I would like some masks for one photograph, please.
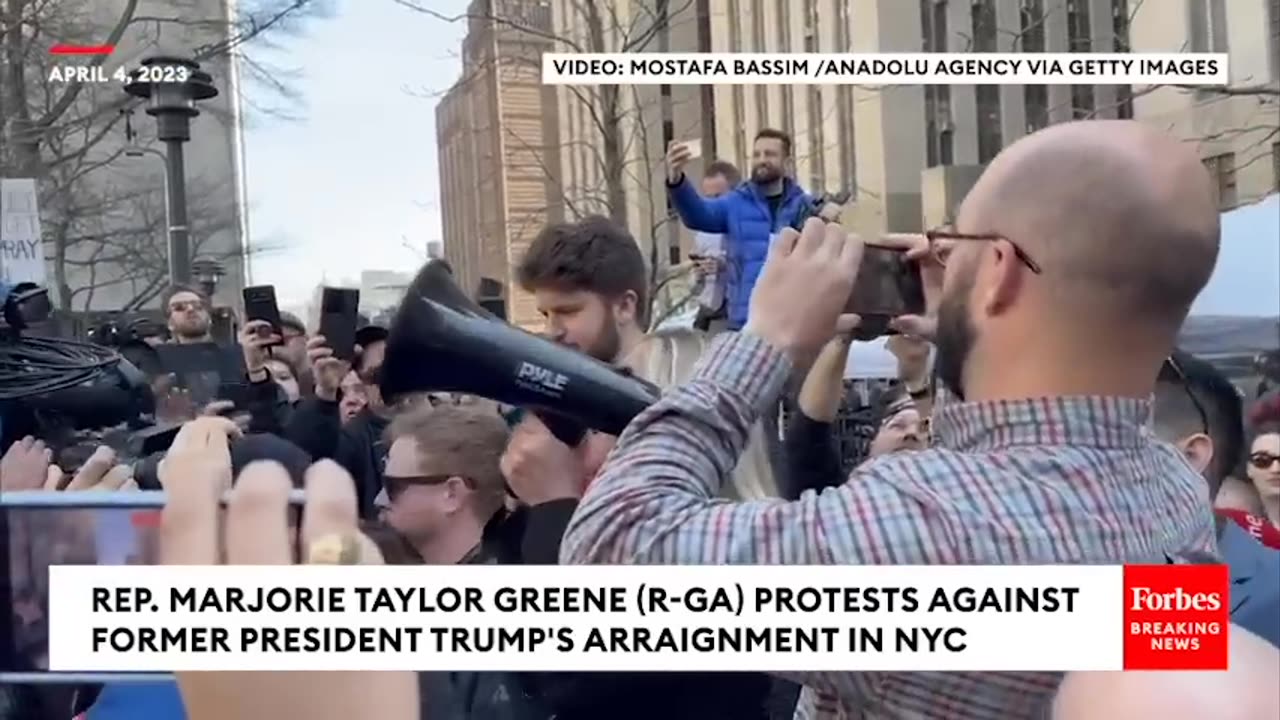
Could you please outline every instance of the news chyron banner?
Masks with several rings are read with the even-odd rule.
[[[1108,671],[1127,669],[1226,669],[1228,621],[1228,568],[1219,565],[894,567],[724,566],[312,566],[283,567],[59,566],[50,569],[50,670],[77,672],[285,670],[548,671]]]
[[[543,83],[555,85],[707,85],[718,84],[921,85],[955,84],[1124,85],[1141,86],[1175,85],[1226,86],[1230,79],[1227,53],[871,53],[544,53],[543,58]]]

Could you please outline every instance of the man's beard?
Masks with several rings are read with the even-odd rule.
[[[757,165],[752,168],[752,173],[751,177],[753,182],[759,184],[768,184],[783,178],[783,172],[778,168],[768,165]]]
[[[209,332],[209,322],[196,321],[184,322],[176,324],[173,328],[173,333],[181,338],[190,340],[203,338],[207,336]]]
[[[944,387],[961,400],[965,400],[964,371],[976,340],[977,332],[969,317],[969,295],[974,283],[973,274],[963,277],[959,287],[943,298],[938,309],[935,343],[937,377]]]
[[[621,342],[620,333],[616,322],[611,314],[606,313],[602,321],[602,326],[593,345],[588,348],[584,348],[585,352],[592,357],[603,362],[612,363],[616,361],[621,350]]]

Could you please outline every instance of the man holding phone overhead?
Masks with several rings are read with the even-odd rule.
[[[376,514],[375,499],[382,488],[387,449],[383,436],[389,422],[389,413],[383,402],[379,389],[380,372],[388,334],[387,329],[377,324],[362,324],[357,311],[359,291],[327,288],[319,334],[307,341],[308,357],[315,383],[313,396],[300,402],[285,430],[286,437],[317,459],[331,458],[347,469],[356,483],[357,496],[362,517],[371,518]],[[363,383],[367,401],[363,409],[344,424],[340,412],[340,390],[343,379],[353,370]]]
[[[798,228],[813,212],[814,199],[789,176],[792,170],[792,142],[790,136],[779,130],[766,128],[757,133],[754,143],[750,179],[719,198],[703,198],[685,176],[685,168],[700,152],[700,143],[672,142],[667,152],[668,186],[673,206],[687,227],[698,232],[724,235],[724,261],[720,271],[724,273],[728,329],[739,330],[745,325],[752,290],[763,266],[771,242],[783,228]]]

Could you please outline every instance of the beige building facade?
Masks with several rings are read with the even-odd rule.
[[[1134,98],[1135,110],[1139,118],[1167,128],[1188,140],[1197,142],[1203,162],[1217,181],[1219,204],[1223,210],[1254,202],[1280,190],[1280,0],[1178,0],[1187,10],[1179,13],[1148,11],[1146,5],[1136,13],[1131,30],[1133,46],[1139,51],[1166,52],[1184,49],[1230,53],[1230,92],[1159,88]]]
[[[551,15],[550,0],[474,0],[469,11],[470,23],[463,47],[463,75],[438,103],[436,121],[444,237],[443,256],[452,266],[463,290],[470,296],[493,295],[492,289],[500,287],[509,321],[527,329],[538,330],[542,323],[531,296],[518,288],[513,271],[528,245],[545,224],[563,218],[563,198],[560,188],[560,148],[555,87],[541,85],[541,53],[550,49]]]
[[[703,139],[705,159],[715,159],[718,135],[714,125],[714,91],[712,87],[682,86],[561,87],[558,94],[561,156],[566,215],[573,218],[597,213],[613,217],[628,226],[656,273],[678,260],[691,245],[692,235],[670,215],[665,184],[665,151],[670,141]],[[711,51],[711,4],[706,0],[673,3],[656,0],[553,0],[553,14],[559,52],[624,52],[637,53]],[[701,173],[702,161],[696,161],[690,171],[696,176]]]
[[[1276,94],[1280,47],[1280,3],[1275,0],[1067,0],[710,0],[712,50],[719,52],[1146,52],[1213,51],[1230,53],[1232,85],[1228,92],[1116,86],[908,86],[877,88],[853,86],[715,86],[715,112],[719,155],[739,163],[748,160],[752,138],[761,127],[781,127],[795,137],[796,177],[810,192],[850,189],[855,199],[844,215],[859,232],[910,231],[946,222],[988,161],[1004,146],[1049,124],[1080,118],[1135,118],[1163,126],[1199,145],[1207,167],[1219,177],[1221,203],[1224,209],[1265,196],[1280,186],[1280,153]]]

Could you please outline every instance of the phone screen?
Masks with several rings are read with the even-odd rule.
[[[269,322],[278,332],[281,321],[274,286],[269,285],[245,287],[243,293],[246,320],[257,320]]]
[[[56,565],[151,565],[159,562],[158,508],[25,508],[5,507],[4,528],[7,532],[6,582],[0,588],[8,588],[7,597],[0,601],[0,609],[7,611],[8,618],[0,618],[10,624],[7,647],[0,647],[0,673],[48,673],[48,599],[49,567]]]
[[[132,678],[156,678],[164,675],[133,673],[100,674],[48,671],[49,568],[54,565],[152,565],[160,563],[160,514],[166,494],[160,491],[138,491],[124,493],[10,492],[0,497],[0,531],[4,549],[0,556],[0,621],[8,624],[0,634],[0,683],[30,683],[100,682],[125,676]],[[301,492],[294,492],[292,521],[297,527],[302,499]]]
[[[883,334],[887,331],[887,323],[889,319],[908,314],[922,314],[925,310],[925,297],[917,266],[906,258],[902,251],[867,245],[865,249],[854,288],[844,312],[860,314],[863,319],[862,330],[874,332],[872,338]],[[866,339],[866,332],[858,332],[859,339]]]
[[[324,336],[335,357],[349,361],[354,359],[355,334],[358,318],[359,290],[338,288],[324,288],[321,301],[320,334]]]

